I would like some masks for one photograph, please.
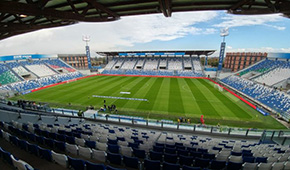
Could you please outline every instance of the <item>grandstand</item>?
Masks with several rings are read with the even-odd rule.
[[[232,75],[221,80],[222,82],[231,87],[237,91],[245,95],[251,99],[274,113],[279,114],[288,122],[290,118],[290,95],[286,91],[282,91],[283,88],[287,89],[288,81],[290,77],[289,71],[289,61],[284,59],[280,59],[274,58],[275,59],[267,58],[250,67],[240,71],[235,74],[237,75]]]
[[[98,54],[107,56],[107,60],[111,55],[112,58],[107,64],[102,74],[115,74],[138,75],[149,75],[172,76],[202,77],[205,76],[201,65],[199,56],[204,55],[209,55],[215,52],[210,50],[208,51],[147,51],[141,51],[119,52],[98,52]]]
[[[76,71],[76,70],[59,59],[51,58],[47,59],[38,59],[16,60],[11,60],[5,61],[0,63],[0,68],[1,72],[0,79],[1,87],[0,85],[0,90],[7,91],[12,91],[22,93],[26,93],[34,89],[73,79],[78,78],[83,76],[81,73]]]

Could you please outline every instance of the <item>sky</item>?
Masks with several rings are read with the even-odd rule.
[[[265,15],[236,15],[228,14],[224,11],[203,11],[199,12],[193,12],[173,13],[172,17],[168,18],[164,17],[163,14],[144,15],[123,17],[119,21],[100,23],[79,23],[74,25],[49,29],[45,29],[8,38],[0,41],[0,56],[26,54],[85,54],[85,43],[81,39],[85,35],[90,37],[89,45],[91,50],[91,56],[96,56],[96,51],[160,50],[218,50],[212,56],[217,58],[222,38],[219,31],[224,28],[229,28],[229,36],[226,37],[226,52],[290,52],[290,19],[284,18],[281,14]]]

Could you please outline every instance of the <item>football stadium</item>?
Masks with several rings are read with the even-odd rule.
[[[290,169],[290,133],[289,129],[290,115],[290,53],[248,53],[242,52],[225,54],[226,46],[225,38],[228,34],[228,28],[220,32],[223,39],[219,50],[126,50],[96,51],[96,55],[104,58],[104,63],[96,67],[91,56],[88,37],[84,37],[86,54],[20,54],[0,56],[0,169],[39,170],[53,169],[92,170],[150,170],[201,170],[206,169],[237,170],[241,169],[250,170],[286,170]],[[136,16],[162,13],[166,17],[171,17],[172,13],[193,11],[224,10],[231,14],[248,15],[281,13],[289,18],[289,1],[251,1],[237,0],[233,1],[163,0],[140,1],[90,0],[79,1],[69,0],[35,0],[17,1],[5,0],[0,3],[0,16],[1,24],[0,41],[10,37],[46,28],[60,27],[85,22],[111,22],[130,15]],[[209,60],[215,52],[219,53],[216,67],[208,67]]]

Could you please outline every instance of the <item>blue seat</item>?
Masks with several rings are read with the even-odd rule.
[[[64,134],[57,134],[56,137],[57,140],[65,142],[66,141],[65,136]]]
[[[20,134],[24,139],[27,139],[28,137],[28,132],[27,132],[23,130],[22,131],[21,129]]]
[[[160,161],[156,160],[152,160],[146,159],[144,161],[144,168],[147,170],[160,170]]]
[[[49,138],[56,140],[57,138],[57,136],[56,138],[57,134],[52,132],[49,133]]]
[[[197,158],[197,157],[201,158],[202,156],[202,152],[197,152],[191,151],[190,154],[190,156],[193,156],[193,158]]]
[[[196,167],[200,167],[204,168],[208,167],[210,163],[210,159],[198,158],[198,156],[195,160],[195,165]]]
[[[164,152],[167,153],[172,154],[176,154],[176,149],[175,148],[171,148],[165,147]]]
[[[215,154],[213,154],[205,153],[204,155],[203,153],[203,158],[210,159],[211,160],[215,159]]]
[[[150,151],[149,154],[151,160],[162,160],[163,154],[164,153],[160,152]]]
[[[180,170],[180,166],[181,165],[172,163],[164,162],[163,165],[163,169],[166,170]]]
[[[128,147],[135,148],[139,148],[139,143],[135,143],[129,142],[128,145]]]
[[[9,138],[10,142],[15,145],[18,146],[18,142],[19,140],[16,136],[10,135]]]
[[[85,143],[85,144],[87,147],[95,149],[96,147],[96,142],[94,141],[90,141],[86,140]]]
[[[188,152],[196,152],[197,150],[197,148],[193,147],[187,147]]]
[[[65,151],[66,149],[65,142],[61,141],[54,141],[55,145],[55,147],[61,151]]]
[[[267,163],[267,157],[256,157],[256,162],[259,163]]]
[[[133,152],[134,156],[138,157],[139,158],[144,159],[146,157],[146,153],[145,150],[144,150],[133,148]]]
[[[71,136],[66,136],[65,138],[67,143],[71,144],[75,144],[75,137]]]
[[[76,159],[69,156],[67,156],[68,160],[68,163],[69,167],[74,169],[75,170],[84,170],[85,168],[85,161],[84,161],[80,159]]]
[[[125,141],[125,138],[123,137],[117,137],[117,140],[120,141]]]
[[[28,135],[28,139],[34,142],[36,142],[36,135],[32,133],[29,133]]]
[[[229,161],[227,166],[227,170],[239,170],[242,168],[242,164],[244,163],[240,163]]]
[[[153,146],[153,151],[158,152],[163,152],[164,148],[165,147],[157,146]]]
[[[0,152],[5,162],[6,161],[8,164],[13,165],[13,163],[11,157],[11,153],[4,150],[0,147]]]
[[[44,140],[45,142],[44,137],[36,135],[35,134],[36,140],[38,143],[39,144],[44,145]]]
[[[253,153],[249,152],[242,152],[242,156],[245,157],[249,157],[253,156]]]
[[[186,165],[191,166],[193,162],[194,158],[191,156],[186,156],[180,155],[179,158],[179,164],[182,165]]]
[[[26,151],[27,151],[27,141],[23,140],[19,140],[19,142],[18,143],[20,148]]]
[[[185,146],[177,145],[176,144],[176,149],[179,150],[186,150],[186,147]]]
[[[115,168],[109,165],[107,166],[107,170],[127,170],[125,169]]]
[[[164,153],[164,161],[165,161],[169,163],[174,163],[174,165],[177,161],[177,154],[172,154]]]
[[[189,151],[182,149],[177,149],[177,153],[180,157],[180,155],[187,156],[189,155]]]
[[[112,153],[108,152],[107,155],[107,160],[111,163],[119,165],[121,165],[122,161],[122,157],[121,154]]]
[[[109,152],[114,153],[119,153],[119,146],[117,145],[108,144],[107,148]]]
[[[156,142],[155,145],[156,146],[164,148],[164,144]]]
[[[27,147],[29,152],[37,156],[39,156],[39,150],[37,145],[33,144],[27,143]]]
[[[106,168],[107,167],[103,164],[98,164],[87,161],[85,162],[86,166],[86,170],[105,170]]]
[[[220,147],[215,147],[215,146],[211,149],[221,151],[223,149]]]
[[[118,141],[116,138],[116,140],[110,139],[108,137],[108,141],[107,144],[116,145],[117,145]]]
[[[243,158],[243,162],[245,162],[254,163],[255,161],[255,157],[251,156],[244,156]]]
[[[53,139],[48,138],[44,137],[44,141],[45,145],[51,148],[52,150],[54,147],[54,143],[55,143]]]
[[[171,145],[173,144],[165,144],[165,148],[170,148],[175,149],[176,148],[175,144]]]
[[[139,169],[140,162],[138,158],[137,157],[133,157],[123,156],[123,162],[126,167],[128,167],[132,168]]]
[[[208,153],[208,149],[200,148],[198,148],[197,152],[201,152],[202,154],[207,153]]]
[[[231,155],[238,156],[242,156],[242,152],[237,152],[231,151]]]
[[[216,170],[224,169],[226,166],[226,161],[221,161],[213,160],[211,163],[211,169],[218,169]]]
[[[184,165],[183,164],[182,170],[200,170],[202,168],[198,167],[195,167]]]
[[[47,160],[48,161],[52,162],[52,155],[51,150],[45,149],[41,147],[38,146],[39,153],[39,157]]]

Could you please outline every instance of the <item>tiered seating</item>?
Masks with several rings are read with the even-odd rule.
[[[53,75],[52,77],[58,81],[56,82],[60,82],[69,80],[78,78],[84,76],[79,72],[73,72],[65,74],[61,74]]]
[[[138,61],[135,68],[133,69],[137,69],[137,67],[143,67],[144,61],[145,63],[145,58],[141,57],[140,58],[139,56]]]
[[[165,67],[167,70],[167,58],[162,57],[161,56],[160,61],[159,67]]]
[[[49,66],[55,69],[62,68],[68,71],[69,72],[75,72],[76,70],[65,63],[61,60],[59,59],[52,59],[48,60],[42,60],[46,63],[50,65]]]
[[[193,58],[193,66],[195,71],[202,71],[201,64],[200,65],[200,61],[197,57],[196,59],[194,58]]]
[[[57,74],[45,65],[43,64],[34,64],[32,65],[26,65],[27,68],[40,77],[52,75]]]
[[[277,67],[280,67],[281,64],[282,66],[284,62],[282,61],[266,59],[262,61],[257,64],[253,65],[253,66],[241,71],[241,72],[238,73],[239,76],[243,76],[243,75],[248,73],[251,72],[257,72],[262,73]]]
[[[178,60],[175,56],[174,58],[168,58],[168,70],[183,70],[182,66],[182,62],[181,58],[179,59]]]
[[[7,84],[12,83],[18,81],[20,81],[16,75],[13,75],[15,74],[11,72],[8,67],[6,67],[4,63],[0,63],[0,84],[4,85]]]
[[[114,58],[113,60],[109,61],[110,62],[106,65],[105,69],[111,69],[116,63],[118,59]]]
[[[197,71],[183,70],[185,71],[178,71],[178,75],[180,76],[191,77],[204,77],[204,76],[200,70],[199,72]]]
[[[157,66],[158,66],[158,62],[159,58],[155,58],[152,57],[148,58],[147,57],[146,64],[144,66],[144,70],[154,70],[158,69]]]
[[[41,87],[40,86],[40,84],[35,80],[26,80],[28,81],[23,81],[16,83],[10,84],[10,86],[14,89],[19,92],[22,92],[33,89]]]
[[[9,62],[5,64],[7,65],[11,68],[13,69],[13,72],[14,70],[17,74],[21,75],[26,74],[29,72],[24,68],[17,62]]]
[[[52,76],[48,76],[50,77],[43,77],[39,79],[36,80],[42,85],[40,86],[46,86],[52,84],[54,84],[58,82],[58,80]]]
[[[234,88],[255,99],[269,107],[280,112],[285,119],[289,120],[290,116],[290,96],[287,94],[269,87],[264,86],[260,84],[255,83],[249,80],[244,79],[236,76],[231,76],[221,80],[221,81]]]
[[[134,67],[138,59],[138,58],[131,57],[129,58],[124,59],[126,60],[122,66],[121,69],[134,69]]]
[[[119,68],[123,65],[121,64],[126,60],[123,58],[118,58],[117,62],[115,64],[112,69],[121,69]]]
[[[191,59],[190,57],[185,57],[183,58],[184,62],[184,67],[187,68],[192,68],[192,64]]]
[[[266,73],[254,79],[253,80],[258,82],[262,84],[264,83],[270,86],[271,86],[277,83],[289,78],[290,76],[290,63],[286,61],[279,61],[279,67],[277,67]],[[281,64],[282,63],[284,64]]]
[[[80,170],[87,169],[91,167],[104,169],[113,167],[133,169],[173,169],[181,170],[206,168],[213,169],[222,169],[235,170],[246,169],[253,167],[252,169],[290,169],[290,150],[289,146],[284,146],[273,144],[260,144],[259,142],[205,137],[165,132],[162,133],[148,130],[143,130],[126,127],[100,124],[64,125],[22,123],[14,122],[10,125],[2,122],[0,124],[2,137],[21,149],[27,148],[27,150],[36,155],[51,162],[53,161],[62,166]],[[56,150],[62,152],[61,154],[54,151]],[[46,146],[44,148],[38,146],[38,145]],[[97,160],[98,164],[92,162]]]

